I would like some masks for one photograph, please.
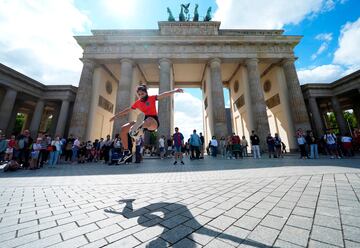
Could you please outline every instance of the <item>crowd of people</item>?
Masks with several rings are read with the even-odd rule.
[[[33,170],[41,168],[46,164],[48,168],[53,168],[59,163],[72,163],[101,162],[111,165],[116,164],[124,150],[124,145],[118,134],[112,139],[109,134],[105,139],[101,138],[94,141],[82,141],[72,135],[67,138],[57,136],[51,137],[44,133],[35,138],[31,137],[29,130],[26,130],[18,136],[12,135],[8,138],[0,133],[0,162],[10,162],[5,170],[15,170],[21,168]],[[266,138],[267,149],[260,148],[260,139],[256,132],[252,131],[249,142],[244,136],[240,137],[234,133],[227,137],[222,136],[218,140],[214,135],[207,145],[203,135],[194,130],[187,141],[176,126],[174,134],[170,137],[161,136],[158,140],[158,144],[152,145],[144,145],[144,140],[141,135],[133,142],[129,138],[127,146],[130,151],[134,150],[135,163],[141,163],[143,156],[158,156],[162,159],[169,157],[174,158],[174,164],[180,163],[184,164],[183,155],[188,156],[191,160],[204,159],[204,152],[213,157],[220,156],[227,159],[238,159],[250,156],[250,151],[255,159],[261,158],[261,151],[266,151],[270,158],[283,158],[287,148],[277,132],[273,137],[270,133]],[[360,148],[360,129],[355,129],[352,135],[339,135],[328,129],[322,137],[316,137],[312,131],[305,131],[299,129],[295,132],[301,159],[319,159],[319,153],[335,158],[350,157]]]

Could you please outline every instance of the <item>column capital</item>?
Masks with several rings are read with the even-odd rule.
[[[210,66],[215,65],[221,65],[221,61],[222,62],[220,58],[213,58],[211,59],[210,59],[208,63]]]
[[[295,63],[294,62],[297,60],[294,58],[284,58],[281,63],[283,66],[291,65]]]
[[[167,63],[172,64],[172,61],[170,59],[166,58],[160,58],[158,62],[159,62],[159,64],[163,63]]]
[[[123,63],[128,63],[132,65],[133,67],[135,63],[134,62],[134,61],[128,58],[122,58],[120,61],[121,65]]]
[[[96,62],[93,60],[85,58],[81,58],[80,60],[82,61],[84,66],[94,67],[96,66]]]
[[[258,66],[258,64],[259,60],[256,58],[249,58],[245,60],[246,67],[247,66]]]

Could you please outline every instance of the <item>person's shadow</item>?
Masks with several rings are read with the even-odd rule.
[[[105,209],[104,211],[108,213],[119,214],[123,215],[125,218],[129,219],[139,217],[137,220],[138,224],[145,227],[152,227],[158,225],[162,227],[159,223],[170,218],[174,218],[174,222],[177,222],[176,218],[184,218],[181,216],[187,216],[189,220],[193,219],[193,224],[196,228],[196,233],[214,237],[221,235],[220,238],[230,240],[239,244],[244,244],[249,245],[253,247],[269,247],[264,244],[256,241],[242,239],[235,236],[230,235],[206,228],[199,223],[192,215],[188,208],[184,205],[176,203],[172,203],[162,202],[150,204],[146,206],[136,210],[134,210],[132,204],[135,199],[125,199],[117,201],[120,203],[125,203],[125,206],[122,212],[118,212],[112,209]],[[167,247],[171,244],[160,237],[167,237],[166,233],[168,230],[164,227],[164,231],[159,235],[157,239],[151,241],[146,247],[159,248]],[[182,208],[181,215],[174,215],[163,207],[171,204],[172,209],[178,209]],[[198,246],[192,238],[192,234],[190,233],[184,237],[180,239],[187,237],[191,242],[186,244],[186,247],[191,248]],[[162,218],[158,215],[153,213],[162,213],[163,217]],[[150,220],[160,219],[161,220],[155,222]]]

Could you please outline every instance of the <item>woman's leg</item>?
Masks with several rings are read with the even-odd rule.
[[[144,121],[143,128],[145,128],[150,131],[153,131],[157,129],[158,127],[157,121],[153,118],[151,117],[147,117]]]
[[[132,122],[124,124],[121,128],[120,136],[124,150],[128,150],[128,134],[131,127],[131,126],[135,124],[135,122]]]

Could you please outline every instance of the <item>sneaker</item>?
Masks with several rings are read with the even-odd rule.
[[[184,165],[184,163],[185,162],[181,161],[181,164]]]
[[[139,131],[143,128],[141,128],[144,121],[145,115],[142,111],[141,113],[139,113],[137,117],[136,122],[130,129],[129,131],[129,135],[134,138],[139,135]]]
[[[175,165],[177,164],[177,161],[176,161],[172,164]]]
[[[132,153],[129,152],[131,151],[125,151],[123,156],[121,158],[117,163],[118,164],[122,164],[126,163],[126,161],[132,157]]]

